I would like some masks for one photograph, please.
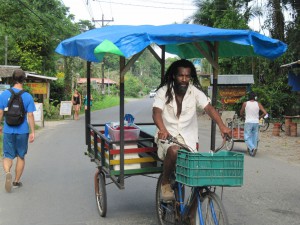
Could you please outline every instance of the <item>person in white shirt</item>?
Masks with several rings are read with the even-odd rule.
[[[266,119],[268,115],[262,104],[261,104],[255,100],[257,100],[256,94],[254,92],[250,92],[249,95],[249,100],[246,102],[244,102],[240,111],[240,116],[243,117],[245,113],[244,135],[244,139],[248,149],[250,155],[254,157],[256,155],[257,149],[258,136],[259,128],[259,119],[265,117]],[[262,114],[260,116],[259,113],[261,110]]]
[[[169,179],[176,166],[177,152],[180,148],[179,146],[173,143],[163,142],[160,140],[165,140],[170,135],[177,138],[181,142],[195,149],[198,142],[198,130],[197,115],[196,111],[197,107],[201,107],[218,125],[222,135],[227,134],[230,136],[231,130],[227,127],[226,127],[217,111],[215,109],[210,103],[210,99],[203,93],[201,86],[197,77],[196,70],[192,62],[182,59],[172,63],[166,72],[163,80],[157,89],[157,93],[154,99],[152,116],[157,128],[155,137],[155,141],[158,147],[158,155],[160,159],[164,160],[163,169],[163,177],[161,189],[162,199],[166,201],[174,199],[174,194]]]

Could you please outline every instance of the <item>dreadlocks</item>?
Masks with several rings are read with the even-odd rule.
[[[165,75],[161,83],[157,89],[157,90],[162,87],[166,85],[167,87],[166,97],[167,99],[166,104],[170,103],[173,99],[172,92],[172,90],[174,86],[174,75],[176,76],[178,72],[178,68],[180,67],[189,68],[191,69],[191,78],[190,80],[193,85],[200,90],[202,90],[202,88],[198,79],[197,76],[195,67],[192,62],[189,61],[185,59],[181,59],[172,63],[170,66],[167,70]]]

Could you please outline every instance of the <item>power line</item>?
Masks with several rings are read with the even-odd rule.
[[[22,1],[20,0],[17,1],[20,3],[34,15],[39,18],[39,19],[44,25],[48,26],[53,29],[52,25],[51,25],[48,23],[38,15],[30,8]]]
[[[152,2],[152,3],[156,3],[166,5],[182,6],[184,6],[186,5],[186,3],[179,3],[171,2],[167,2],[163,1],[165,2],[152,0],[147,0],[147,3]],[[188,3],[191,3],[189,0]]]
[[[125,3],[110,1],[96,0],[94,1],[114,4],[121,5],[132,6],[136,7],[153,8],[163,9],[180,10],[189,10],[193,11],[198,9],[196,8],[189,8],[175,7],[161,6],[149,5],[139,4]],[[161,4],[165,4],[167,3],[163,3]],[[171,4],[170,2],[169,6]]]
[[[87,10],[90,17],[93,18],[93,14],[92,9],[90,5],[88,0],[82,0],[82,3],[85,5],[86,9]]]

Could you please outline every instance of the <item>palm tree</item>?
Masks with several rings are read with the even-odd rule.
[[[262,15],[262,10],[256,6],[249,6],[249,2],[252,0],[194,0],[194,4],[198,9],[193,15],[184,20],[185,23],[191,23],[200,24],[213,27],[226,28],[248,28],[247,24],[253,17]]]

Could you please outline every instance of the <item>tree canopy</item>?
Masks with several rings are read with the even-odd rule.
[[[7,48],[7,63],[10,65],[20,65],[24,70],[33,71],[40,73],[53,73],[55,70],[55,59],[57,56],[54,51],[59,42],[67,38],[79,33],[79,25],[73,22],[73,15],[68,15],[68,8],[61,4],[61,1],[57,0],[18,0],[14,1],[8,0],[0,0],[0,32],[1,38],[3,41],[5,36],[8,41],[7,45],[1,49],[0,60],[4,63],[4,52]]]

